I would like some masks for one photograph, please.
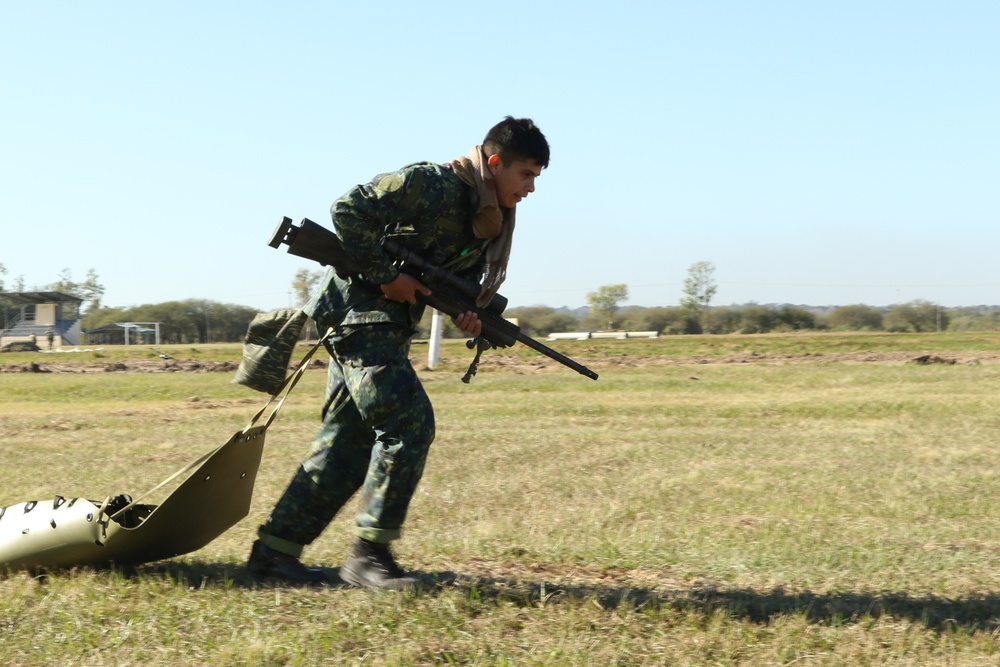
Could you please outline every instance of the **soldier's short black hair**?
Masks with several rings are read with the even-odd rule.
[[[488,155],[498,154],[506,167],[516,160],[533,160],[543,168],[547,168],[550,156],[550,149],[547,141],[542,133],[531,119],[525,118],[516,119],[509,115],[505,119],[490,129],[483,141],[484,152]]]

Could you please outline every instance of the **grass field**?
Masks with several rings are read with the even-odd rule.
[[[995,507],[1000,496],[1000,463],[995,444],[1000,418],[1000,336],[978,334],[776,335],[680,337],[654,340],[561,342],[555,347],[602,374],[596,383],[525,350],[488,353],[470,386],[458,381],[471,355],[459,342],[445,345],[442,365],[423,370],[425,348],[415,347],[415,362],[435,403],[439,431],[396,556],[431,582],[416,594],[377,594],[335,586],[317,589],[255,584],[243,567],[255,531],[288,481],[316,428],[325,373],[309,369],[270,429],[250,515],[201,551],[124,572],[79,570],[38,577],[15,571],[0,579],[0,665],[995,665],[1000,663],[1000,537]],[[160,359],[148,348],[73,353],[0,355],[0,507],[34,499],[144,492],[242,427],[267,398],[230,383],[231,372],[109,372],[101,365]],[[303,555],[333,575],[345,556],[353,505]],[[239,361],[239,346],[164,348],[176,360]],[[30,363],[59,365],[58,372],[12,372]],[[910,363],[926,354],[943,363]]]

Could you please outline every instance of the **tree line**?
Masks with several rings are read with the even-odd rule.
[[[542,305],[510,308],[503,315],[515,319],[526,334],[539,338],[555,332],[609,330],[654,331],[661,335],[757,333],[797,331],[871,331],[906,332],[1000,330],[1000,307],[946,308],[923,299],[882,308],[859,304],[827,308],[749,304],[718,307],[711,304],[717,290],[713,277],[715,268],[710,262],[698,262],[690,267],[678,306],[660,307],[621,307],[629,296],[626,284],[605,285],[587,295],[589,307],[571,311]],[[161,343],[241,342],[258,309],[245,306],[193,299],[128,307],[109,307],[101,305],[104,289],[96,272],[91,268],[83,281],[74,281],[68,268],[61,273],[58,280],[33,291],[61,291],[84,299],[81,311],[84,332],[123,322],[159,322]],[[298,306],[304,305],[321,280],[324,272],[299,269],[291,283]],[[447,317],[443,319],[443,336],[457,338],[466,337]],[[428,308],[418,327],[418,337],[429,336],[432,312]],[[22,278],[9,287],[14,291],[26,291]],[[4,290],[5,267],[0,263],[0,291]]]
[[[592,310],[582,314],[540,306],[510,309],[504,315],[517,318],[519,326],[529,335],[539,337],[553,332],[594,331],[610,329],[632,331],[655,331],[660,335],[706,334],[750,334],[774,332],[809,331],[929,332],[940,331],[1000,331],[1000,308],[990,306],[953,308],[945,308],[925,300],[880,308],[861,304],[820,309],[797,306],[773,306],[754,304],[714,307],[698,313],[683,307],[631,307],[619,309],[609,324],[607,317]]]
[[[187,344],[213,342],[239,342],[245,337],[249,324],[258,311],[251,307],[222,303],[201,299],[192,299],[127,307],[108,307],[101,304],[105,290],[95,269],[90,269],[82,281],[74,280],[70,269],[64,269],[56,281],[42,286],[26,287],[23,277],[18,277],[10,285],[5,285],[6,267],[0,262],[0,291],[22,292],[27,291],[52,291],[76,296],[83,300],[80,310],[81,328],[86,332],[125,322],[160,322],[160,339],[162,343]],[[15,309],[14,304],[4,304],[7,310]]]
[[[200,299],[184,300],[122,308],[101,307],[84,315],[81,326],[85,332],[93,331],[109,325],[125,322],[159,322],[160,342],[167,344],[179,344],[237,342],[244,340],[250,322],[259,311],[255,308]]]
[[[717,291],[713,263],[702,261],[692,264],[684,281],[679,307],[635,308],[622,309],[619,305],[629,297],[626,284],[603,286],[586,296],[591,308],[581,316],[540,306],[509,311],[509,315],[518,317],[520,326],[537,334],[555,331],[614,329],[653,331],[662,334],[698,334],[765,333],[775,331],[820,330],[914,332],[957,330],[1000,330],[1000,308],[987,306],[948,309],[929,301],[919,300],[884,308],[858,304],[829,308],[811,308],[800,306],[766,306],[755,304],[713,308],[711,303]]]

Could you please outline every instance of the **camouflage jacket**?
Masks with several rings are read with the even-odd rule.
[[[364,275],[366,282],[340,278],[331,268],[305,309],[322,330],[331,327],[389,323],[415,328],[423,313],[423,304],[411,305],[389,300],[370,286],[390,282],[399,273],[392,258],[382,250],[380,242],[384,236],[389,236],[424,258],[466,279],[479,281],[484,265],[483,253],[488,241],[474,237],[472,230],[472,219],[478,207],[478,196],[473,189],[461,182],[447,166],[430,163],[418,163],[407,166],[396,172],[378,175],[367,184],[355,186],[334,203],[331,210],[334,231],[349,254],[361,263],[371,267]]]

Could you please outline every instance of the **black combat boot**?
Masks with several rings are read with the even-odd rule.
[[[251,576],[257,579],[279,579],[290,583],[315,585],[329,582],[323,570],[308,568],[295,557],[268,547],[258,539],[253,545],[247,566]]]
[[[340,578],[350,585],[378,590],[405,590],[415,588],[419,582],[415,577],[407,575],[396,563],[387,543],[375,543],[356,537],[351,545],[348,559],[340,571]]]

